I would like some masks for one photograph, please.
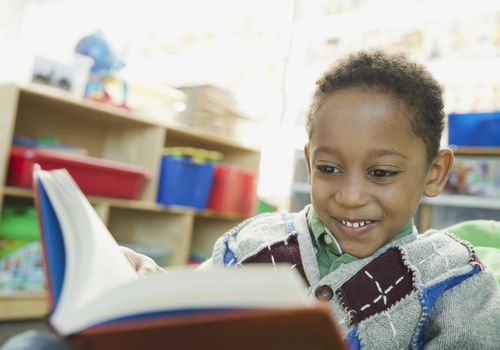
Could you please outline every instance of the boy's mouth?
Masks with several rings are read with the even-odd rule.
[[[356,221],[349,221],[341,219],[339,221],[344,225],[351,228],[360,228],[365,226],[366,225],[371,223],[373,221],[368,220]]]
[[[345,234],[349,235],[358,236],[362,236],[370,230],[376,225],[377,221],[373,220],[363,219],[355,219],[339,218],[335,218],[338,228],[342,230]]]

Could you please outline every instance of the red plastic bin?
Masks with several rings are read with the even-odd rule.
[[[127,199],[137,199],[145,181],[150,175],[146,168],[85,156],[66,154],[58,152],[15,146],[11,148],[7,185],[31,188],[33,179],[33,167],[36,162],[45,170],[66,168],[84,193],[89,195]]]
[[[246,216],[253,213],[256,200],[256,174],[233,167],[220,165],[215,168],[213,183],[208,204],[208,209],[223,213],[229,213]]]

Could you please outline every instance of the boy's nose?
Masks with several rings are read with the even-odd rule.
[[[335,193],[334,198],[337,203],[343,206],[348,207],[357,207],[362,206],[366,204],[369,197],[366,192],[363,185],[362,181],[354,179],[346,179],[342,183],[338,189]]]

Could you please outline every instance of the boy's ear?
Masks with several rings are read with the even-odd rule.
[[[310,145],[308,142],[304,147],[304,155],[306,160],[308,173],[308,181],[310,184],[311,174],[310,155]]]
[[[454,158],[452,150],[447,148],[440,150],[435,160],[431,164],[428,170],[427,169],[426,180],[424,190],[424,195],[430,197],[434,197],[440,194],[443,190],[447,182],[450,172],[452,168]]]

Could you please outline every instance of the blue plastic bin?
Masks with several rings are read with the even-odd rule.
[[[194,159],[191,154],[185,154],[185,148],[180,148],[180,151],[168,149],[162,158],[159,183],[157,197],[157,202],[166,206],[176,205],[192,207],[198,209],[205,209],[207,206],[208,199],[213,181],[215,162],[207,159]],[[202,150],[195,150],[196,153]]]
[[[473,146],[493,147],[500,146],[500,110],[499,112],[481,113],[457,114],[449,114],[448,119],[448,142],[450,145],[463,146]]]

